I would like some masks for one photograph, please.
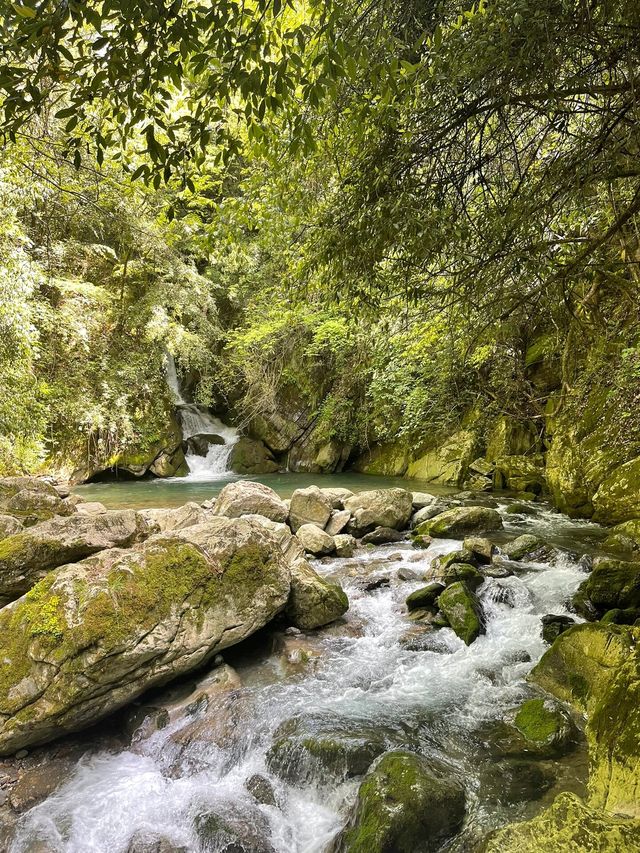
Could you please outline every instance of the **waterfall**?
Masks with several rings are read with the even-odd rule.
[[[182,393],[173,356],[167,352],[165,363],[166,380],[176,407],[176,416],[181,428],[183,439],[187,444],[185,458],[189,471],[188,478],[202,480],[219,479],[228,472],[228,463],[232,448],[239,438],[238,431],[214,416],[204,407],[186,401]]]

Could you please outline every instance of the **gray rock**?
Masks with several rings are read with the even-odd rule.
[[[414,510],[418,510],[435,505],[438,501],[437,497],[431,494],[423,492],[412,492],[412,505]]]
[[[348,597],[338,584],[330,583],[315,572],[305,559],[298,559],[291,566],[291,589],[285,612],[286,617],[294,626],[303,630],[311,630],[328,624],[336,620],[348,610],[349,604]]]
[[[170,534],[159,534],[130,550],[110,549],[49,574],[30,594],[0,610],[3,668],[0,680],[0,754],[9,754],[29,744],[41,743],[92,724],[140,696],[145,691],[205,664],[223,649],[242,641],[269,622],[286,605],[291,589],[291,570],[274,536],[262,526],[240,519],[219,518]]]
[[[435,505],[423,507],[413,514],[411,518],[411,527],[415,527],[425,521],[431,520],[445,511],[445,507],[439,504],[435,504]]]
[[[321,488],[320,490],[324,496],[328,498],[333,509],[336,510],[340,510],[344,509],[344,502],[347,498],[352,497],[354,493],[346,488],[337,487],[333,488]]]
[[[308,523],[301,526],[297,529],[296,536],[306,552],[316,556],[322,556],[330,554],[335,551],[335,543],[332,537],[319,527],[312,523]]]
[[[289,520],[292,530],[296,533],[302,525],[313,524],[322,529],[324,529],[331,515],[332,505],[330,498],[316,486],[310,486],[307,488],[295,490],[291,498],[289,513]]]
[[[128,546],[144,538],[150,530],[141,515],[132,510],[117,510],[90,517],[78,514],[65,518],[57,517],[8,537],[0,542],[0,600],[5,602],[16,598],[25,593],[49,571],[66,563],[73,562],[105,549]]]
[[[325,532],[331,536],[335,536],[343,532],[350,520],[351,516],[350,512],[346,510],[333,510],[325,528]]]
[[[23,529],[23,523],[18,519],[9,515],[0,514],[0,540],[19,532]]]
[[[336,554],[338,557],[345,558],[351,557],[355,552],[357,543],[355,538],[349,534],[339,534],[333,537],[336,550]]]
[[[518,537],[514,540],[506,544],[501,546],[501,551],[511,560],[518,561],[533,553],[543,545],[542,541],[538,537],[529,534],[525,534]]]
[[[478,563],[487,564],[491,563],[492,556],[496,549],[488,538],[473,536],[464,538],[463,547],[472,554]]]
[[[404,534],[397,530],[386,527],[377,527],[372,531],[364,535],[361,540],[364,545],[369,544],[378,545],[396,542],[400,541],[404,538]]]
[[[345,501],[345,508],[351,512],[352,518],[350,526],[356,535],[363,535],[373,530],[377,527],[385,527],[401,530],[407,528],[412,512],[412,497],[411,492],[399,488],[374,490],[358,493]]]
[[[189,502],[177,508],[161,509],[145,509],[138,511],[150,526],[160,532],[168,532],[181,529],[205,522],[211,516],[208,512],[195,502]]]
[[[262,516],[273,521],[281,523],[287,521],[288,511],[287,507],[274,490],[262,484],[248,481],[230,483],[223,488],[215,503],[214,510],[215,515],[233,518],[254,514]]]

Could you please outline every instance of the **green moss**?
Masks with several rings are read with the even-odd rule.
[[[528,740],[535,742],[544,742],[557,735],[564,722],[556,710],[548,708],[543,699],[531,699],[522,704],[515,718],[514,723],[516,727],[524,736]]]
[[[470,645],[483,631],[481,607],[476,597],[463,581],[458,581],[445,588],[437,601],[440,609],[457,635],[464,641],[466,645]]]

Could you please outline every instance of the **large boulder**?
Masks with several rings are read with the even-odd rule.
[[[165,508],[143,509],[139,513],[154,531],[167,532],[181,529],[202,523],[209,517],[208,513],[198,504],[194,502],[188,502],[182,506],[174,508]]]
[[[500,514],[494,509],[478,506],[462,506],[452,508],[441,513],[433,519],[423,522],[414,529],[416,535],[428,535],[445,538],[462,538],[468,535],[496,530],[502,528],[502,520]]]
[[[460,830],[465,814],[465,791],[442,771],[423,758],[410,752],[387,752],[371,772],[367,774],[359,789],[356,803],[346,826],[334,844],[334,853],[427,853],[439,850],[443,844]]]
[[[292,494],[289,511],[289,523],[294,532],[304,525],[313,524],[323,529],[329,520],[333,509],[331,497],[325,494],[316,486],[312,485],[306,488],[295,490]]]
[[[592,500],[594,511],[594,520],[605,523],[614,524],[640,517],[640,456],[616,468],[612,472],[599,486]]]
[[[262,441],[242,436],[233,446],[230,453],[228,463],[230,470],[240,474],[258,474],[273,473],[279,471],[279,466],[271,452]]]
[[[574,794],[566,792],[559,795],[551,806],[531,820],[513,824],[492,834],[482,853],[588,853],[638,853],[640,846],[637,841],[640,836],[640,820],[626,820],[589,807]]]
[[[288,515],[288,509],[285,503],[274,490],[260,483],[244,481],[228,483],[220,493],[214,506],[214,515],[236,518],[246,515],[257,514],[276,522],[285,522]]]
[[[521,492],[531,492],[537,494],[546,489],[546,481],[544,467],[544,459],[541,453],[530,455],[515,455],[499,457],[495,462],[494,484],[497,489],[506,488]]]
[[[353,496],[353,491],[343,487],[323,487],[320,490],[324,496],[328,498],[334,510],[344,510],[344,501],[348,498]]]
[[[353,531],[357,536],[361,536],[378,527],[385,527],[400,530],[407,528],[412,512],[412,495],[409,491],[399,488],[383,489],[361,492],[349,498],[344,501],[345,509],[351,512],[352,518],[351,526]]]
[[[291,591],[287,604],[285,614],[291,624],[302,630],[311,630],[333,622],[345,613],[349,607],[349,602],[346,594],[338,584],[330,583],[315,572],[305,559],[297,559],[291,565]]]
[[[118,510],[91,516],[79,514],[64,518],[54,518],[0,541],[0,603],[17,598],[28,590],[50,570],[66,563],[77,561],[97,552],[114,547],[127,547],[144,538],[150,530],[143,518],[133,510]]]
[[[2,514],[0,514],[0,540],[12,535],[13,535],[23,529],[23,523],[18,519],[13,516]]]
[[[633,563],[614,559],[599,559],[586,580],[581,584],[574,597],[575,608],[585,613],[585,603],[588,609],[587,613],[593,608],[594,613],[599,616],[604,615],[606,611],[613,609],[640,608],[640,562]]]
[[[0,479],[0,512],[21,519],[25,524],[29,525],[58,516],[67,516],[73,513],[74,509],[72,505],[61,498],[58,492],[52,484],[39,478],[26,477],[9,477]]]
[[[236,644],[262,627],[286,605],[290,590],[290,569],[275,538],[263,526],[240,519],[217,518],[171,535],[162,533],[129,550],[111,549],[47,575],[29,593],[0,611],[2,671],[0,678],[0,753],[8,754],[31,744],[41,743],[92,724],[152,688],[198,667],[224,648]]]
[[[438,605],[453,630],[463,641],[466,645],[470,645],[484,630],[482,609],[478,600],[465,581],[458,581],[445,588],[438,598]]]

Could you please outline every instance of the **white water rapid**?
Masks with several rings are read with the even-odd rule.
[[[462,836],[447,851],[469,851],[480,836],[496,824],[522,816],[525,806],[505,806],[487,795],[487,774],[496,773],[495,760],[487,758],[477,733],[483,722],[496,720],[530,693],[524,677],[546,648],[540,636],[541,615],[567,613],[566,603],[584,577],[579,562],[562,554],[550,564],[525,563],[512,577],[486,580],[478,592],[487,616],[486,632],[468,647],[447,628],[428,634],[407,619],[404,599],[422,583],[418,579],[435,556],[461,547],[459,541],[439,540],[425,550],[416,550],[407,542],[365,550],[350,559],[335,559],[315,565],[319,572],[341,580],[351,602],[345,621],[307,636],[279,632],[274,652],[273,635],[263,634],[242,651],[227,650],[224,655],[241,676],[242,688],[216,700],[202,715],[187,716],[118,753],[102,752],[82,760],[66,785],[24,815],[9,853],[28,853],[37,840],[45,842],[47,853],[126,853],[135,833],[156,833],[187,853],[205,853],[228,848],[204,843],[197,831],[199,816],[212,813],[235,826],[239,821],[260,844],[230,848],[271,853],[323,853],[343,823],[360,781],[309,763],[296,773],[274,769],[269,752],[283,734],[337,732],[348,737],[378,740],[384,749],[403,747],[443,760],[466,786],[469,812]],[[552,528],[567,540],[575,536],[576,524],[544,509],[537,518],[504,518],[510,536]],[[254,773],[264,775],[275,793],[271,804],[259,804],[246,787]],[[381,581],[380,587],[366,592],[363,579]],[[416,580],[401,581],[399,573],[415,572]],[[557,785],[570,786],[566,774]]]
[[[176,407],[176,414],[185,441],[196,436],[219,436],[224,443],[209,443],[205,455],[197,452],[194,445],[190,443],[184,456],[189,470],[188,478],[195,480],[212,480],[222,478],[228,471],[229,459],[233,445],[238,441],[239,434],[236,429],[225,424],[202,407],[188,402],[183,398],[173,356],[168,351],[165,360],[165,370],[166,380]]]

